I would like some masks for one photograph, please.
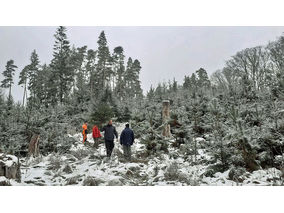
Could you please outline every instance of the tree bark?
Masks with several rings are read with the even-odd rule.
[[[23,107],[25,103],[26,91],[26,81],[24,87],[23,101]]]
[[[9,92],[9,99],[11,96],[11,85],[10,83]]]
[[[163,136],[166,137],[171,137],[170,128],[170,124],[169,126],[168,122],[170,118],[170,104],[169,100],[164,100],[163,103],[163,108],[162,115],[164,127],[162,133]]]
[[[30,142],[29,147],[29,156],[33,156],[35,157],[39,156],[39,141],[40,135],[37,135],[37,134],[33,136]]]

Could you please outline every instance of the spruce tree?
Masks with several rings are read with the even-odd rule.
[[[158,99],[158,100],[162,100],[163,94],[163,89],[161,83],[159,83],[155,90],[155,97],[159,98]]]
[[[177,82],[174,77],[172,88],[173,92],[177,92],[178,87]]]
[[[58,27],[54,36],[55,38],[55,42],[53,50],[53,58],[51,62],[51,66],[53,74],[49,77],[51,77],[50,81],[53,81],[54,87],[57,87],[58,87],[58,91],[56,88],[51,88],[52,93],[56,93],[57,94],[53,94],[52,102],[55,103],[59,101],[61,104],[65,102],[66,102],[68,96],[71,89],[72,84],[73,80],[73,71],[70,66],[70,47],[68,39],[67,41],[66,28],[62,26],[59,27],[59,29]]]
[[[31,55],[30,60],[30,65],[28,65],[28,74],[27,72],[28,80],[28,88],[31,94],[31,98],[32,98],[34,102],[37,95],[37,88],[38,90],[37,84],[38,80],[39,64],[39,58],[35,50],[34,50]]]
[[[58,78],[57,74],[54,70],[54,69],[50,67],[49,71],[47,68],[46,73],[46,75],[47,79],[45,84],[46,94],[46,105],[48,106],[50,105],[54,107],[55,106],[58,104],[58,92],[59,94],[58,85]]]
[[[35,89],[36,93],[36,98],[39,103],[40,104],[44,104],[47,108],[48,104],[48,87],[49,77],[51,73],[51,68],[45,64],[39,69],[37,77],[37,81]],[[51,84],[50,86],[52,86]]]
[[[184,79],[183,88],[185,89],[189,89],[190,87],[190,77],[189,76],[185,76]]]
[[[147,93],[147,97],[150,101],[151,100],[153,99],[155,95],[155,91],[152,85],[151,85],[150,89]]]

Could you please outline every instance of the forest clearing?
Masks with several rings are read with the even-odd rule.
[[[118,46],[110,51],[104,30],[100,33],[97,43],[98,49],[90,49],[86,46],[78,47],[72,46],[68,40],[66,27],[60,26],[55,33],[52,59],[49,63],[42,63],[36,50],[32,51],[29,63],[19,73],[19,81],[15,83],[14,75],[19,70],[14,59],[8,61],[2,74],[0,104],[0,185],[32,185],[43,186],[55,185],[59,186],[72,185],[102,185],[106,186],[121,185],[153,186],[160,185],[227,185],[231,186],[254,185],[283,185],[284,171],[284,57],[284,36],[280,37],[265,46],[250,47],[240,51],[227,60],[224,67],[209,75],[205,69],[201,68],[185,76],[181,84],[174,79],[158,83],[155,87],[151,86],[147,92],[142,91],[140,73],[143,66],[138,59],[126,58],[123,46]],[[93,144],[91,128],[97,125],[99,130],[112,119],[119,135],[123,131],[125,123],[129,124],[135,135],[135,139],[132,149],[132,159],[128,161],[124,159],[121,141],[115,141],[113,154],[107,158],[103,138],[96,149]],[[22,101],[15,102],[11,91],[16,83],[23,88]],[[85,135],[88,142],[82,143],[82,126],[84,122],[89,124]]]

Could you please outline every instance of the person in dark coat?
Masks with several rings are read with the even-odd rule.
[[[123,147],[124,155],[126,159],[130,161],[131,159],[131,146],[133,145],[134,141],[134,132],[129,128],[129,124],[127,124],[126,123],[125,128],[122,132],[120,136],[120,143]]]
[[[109,125],[104,126],[101,130],[103,132],[104,132],[105,145],[106,147],[107,157],[110,157],[112,153],[112,151],[114,147],[114,138],[115,136],[118,140],[118,134],[115,127],[112,124],[112,120],[110,120],[108,124]]]

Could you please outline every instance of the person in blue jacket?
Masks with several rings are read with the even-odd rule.
[[[127,124],[126,123],[125,128],[122,132],[120,136],[120,143],[123,147],[124,156],[126,159],[127,160],[131,161],[131,146],[133,145],[134,141],[134,132],[129,128],[129,124]]]

